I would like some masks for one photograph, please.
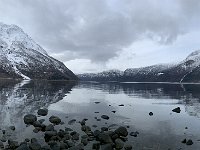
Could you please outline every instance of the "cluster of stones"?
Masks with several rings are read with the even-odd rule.
[[[131,150],[133,146],[126,144],[128,132],[125,127],[119,127],[118,129],[111,131],[107,127],[103,127],[99,130],[92,131],[90,127],[86,125],[87,118],[79,122],[81,126],[81,130],[86,134],[81,135],[77,132],[72,130],[71,128],[65,127],[65,130],[61,129],[55,130],[55,126],[63,123],[58,116],[51,116],[49,119],[50,124],[45,126],[44,121],[46,120],[42,119],[38,120],[37,116],[32,114],[28,114],[24,116],[24,124],[35,126],[33,132],[37,133],[40,132],[44,132],[44,141],[47,143],[43,145],[35,138],[30,139],[28,138],[23,141],[24,142],[19,143],[13,140],[7,140],[7,145],[5,146],[1,141],[0,145],[0,149],[5,149],[10,150],[14,149],[19,150],[63,150],[67,149],[72,150],[82,150],[87,149],[86,147],[90,142],[92,149],[97,150],[101,149],[102,150],[111,150],[116,149],[116,150],[120,149]],[[47,108],[38,110],[38,115],[43,116],[47,116],[48,112]],[[102,115],[101,119],[109,119],[109,117],[105,115]],[[76,120],[74,119],[70,121],[69,120],[68,124],[73,124]],[[13,125],[10,129],[15,130]]]

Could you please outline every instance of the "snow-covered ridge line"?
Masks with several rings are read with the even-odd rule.
[[[30,37],[19,27],[15,25],[5,25],[7,24],[0,23],[0,77],[10,77],[14,78],[33,79],[67,79],[65,80],[72,79],[76,79],[76,76],[61,62],[49,56],[45,50],[39,45]]]
[[[182,61],[178,63],[170,64],[161,64],[149,66],[138,68],[129,68],[122,72],[118,71],[114,72],[110,71],[105,71],[100,73],[92,74],[81,74],[77,75],[81,80],[94,81],[108,81],[112,80],[126,82],[200,82],[200,50],[199,50],[192,52],[187,58]]]

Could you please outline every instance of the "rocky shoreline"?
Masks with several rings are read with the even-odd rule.
[[[37,116],[33,114],[28,114],[24,116],[23,120],[27,127],[33,127],[33,132],[38,135],[39,138],[31,138],[27,137],[22,141],[19,139],[14,140],[10,139],[6,135],[7,130],[2,130],[3,135],[0,142],[0,149],[9,150],[63,150],[67,149],[72,150],[82,150],[87,149],[100,150],[121,150],[119,149],[128,150],[132,150],[134,146],[127,142],[129,140],[129,136],[137,137],[140,133],[137,131],[128,133],[129,126],[119,126],[116,128],[109,128],[113,126],[111,125],[107,127],[104,126],[100,127],[100,130],[92,130],[91,127],[96,129],[97,125],[88,126],[87,123],[88,119],[84,118],[80,121],[75,120],[77,119],[72,119],[68,121],[68,125],[61,119],[58,116],[52,115],[49,117],[47,117],[48,113],[48,109],[42,108],[37,111]],[[190,139],[185,139],[179,142],[188,145],[192,145],[193,141]],[[101,121],[102,119],[107,120],[111,118],[106,115],[101,115],[101,118],[95,117],[96,121]],[[75,123],[80,123],[80,129],[74,130],[69,126]],[[181,113],[180,107],[178,107],[174,109],[173,108],[172,112],[177,113]],[[8,130],[14,131],[16,130],[15,126],[10,126]],[[149,112],[149,116],[153,116],[153,112]],[[64,129],[59,127],[59,125],[63,125]],[[39,141],[38,139],[43,139],[44,142]],[[96,101],[95,104],[99,104]],[[118,106],[124,106],[122,104]],[[99,113],[98,111],[93,113]],[[82,133],[79,132],[82,131]]]
[[[59,149],[80,150],[87,149],[86,147],[89,143],[92,144],[92,149],[97,150],[101,149],[102,150],[123,149],[127,150],[131,150],[132,148],[131,144],[126,144],[128,134],[127,127],[129,126],[125,127],[121,126],[114,130],[111,130],[107,127],[101,127],[101,130],[96,130],[92,131],[90,126],[87,125],[87,120],[89,120],[85,118],[77,123],[81,124],[81,129],[84,133],[83,135],[73,130],[66,125],[64,130],[62,129],[56,129],[56,126],[65,124],[58,116],[52,116],[48,117],[49,123],[48,125],[44,123],[45,119],[39,119],[40,116],[46,116],[48,113],[48,109],[39,109],[37,113],[39,117],[33,114],[28,114],[24,116],[24,122],[28,128],[28,126],[34,126],[33,132],[36,133],[42,132],[45,143],[41,144],[36,138],[27,138],[23,141],[19,142],[16,140],[7,139],[6,134],[7,130],[2,130],[3,136],[0,142],[0,149],[11,150],[11,149],[22,150],[61,150]],[[101,118],[96,118],[100,121],[102,119],[108,120],[110,118],[106,115],[102,115]],[[74,118],[68,122],[68,125],[72,125],[73,123],[77,122]],[[15,126],[9,126],[10,130],[15,130]]]

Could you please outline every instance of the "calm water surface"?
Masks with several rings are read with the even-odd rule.
[[[98,125],[97,129],[92,127],[92,130],[100,129],[102,126],[113,128],[117,128],[118,125],[130,126],[129,132],[138,131],[139,133],[138,137],[129,137],[128,143],[132,144],[135,150],[170,150],[187,149],[196,150],[200,149],[200,85],[196,84],[187,84],[183,85],[179,84],[128,83],[119,83],[115,82],[109,83],[82,82],[76,83],[72,82],[50,81],[26,81],[20,82],[8,80],[1,80],[0,85],[0,128],[7,130],[7,137],[21,141],[22,141],[27,137],[32,137],[41,138],[40,142],[43,142],[43,133],[32,133],[33,127],[26,127],[23,122],[23,116],[28,113],[36,113],[39,108],[44,107],[49,108],[49,113],[47,117],[42,117],[46,119],[46,124],[49,124],[48,119],[52,114],[60,116],[65,123],[64,125],[59,126],[59,128],[70,127],[81,133],[80,128],[80,124],[76,123],[72,125],[68,125],[68,121],[75,118],[78,122],[84,118],[88,118],[87,124],[91,126],[94,125]],[[94,117],[100,118],[101,114],[106,114],[111,118],[107,121],[103,120],[97,122]],[[184,138],[193,140],[194,143],[191,147],[181,143]],[[12,132],[7,129],[11,125],[16,125],[16,131]],[[180,114],[171,111],[175,108],[180,106],[181,110]],[[153,112],[153,116],[149,116],[149,112]],[[123,107],[117,106],[124,103]],[[100,102],[99,104],[95,104],[95,102]],[[116,113],[112,113],[111,111],[116,111]],[[3,135],[0,132],[0,137]],[[93,112],[100,112],[97,114]]]

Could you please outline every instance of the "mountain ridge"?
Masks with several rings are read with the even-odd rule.
[[[91,77],[90,74],[77,74],[77,76],[81,79],[79,80],[92,81],[112,81],[133,82],[200,82],[200,50],[197,50],[188,55],[184,60],[178,63],[174,64],[160,64],[143,67],[137,68],[127,68],[127,69],[123,71],[123,75],[118,74],[117,78],[113,77],[113,73],[109,73],[109,71],[107,71],[109,78],[104,76],[98,76],[105,73],[103,72],[94,74],[93,73]]]
[[[61,62],[48,55],[46,51],[39,45],[30,37],[19,27],[15,25],[8,25],[1,22],[0,25],[0,76],[1,78],[34,79],[38,79],[61,80],[77,80],[77,78],[74,73],[70,70]]]

